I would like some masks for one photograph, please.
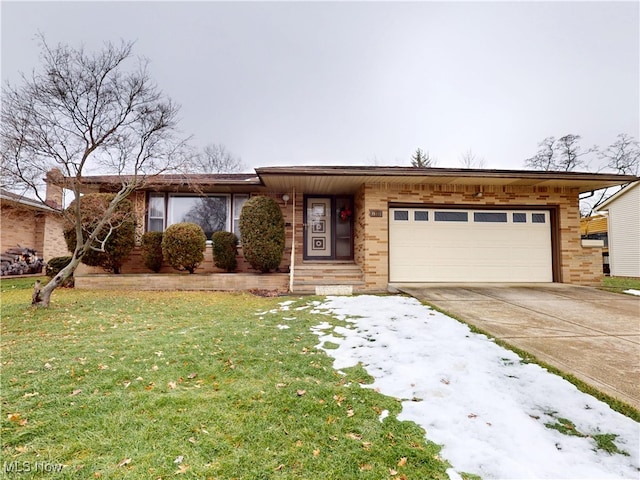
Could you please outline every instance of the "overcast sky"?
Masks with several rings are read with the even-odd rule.
[[[572,133],[581,135],[583,147],[612,144],[620,132],[640,138],[640,2],[427,2],[281,3],[259,2],[1,2],[2,81],[18,82],[20,72],[28,72],[39,65],[39,47],[34,35],[41,30],[50,44],[65,43],[99,49],[104,41],[136,40],[135,53],[151,59],[151,73],[163,91],[182,106],[180,127],[200,148],[209,143],[222,143],[249,167],[285,165],[408,165],[413,152],[420,147],[438,160],[437,167],[460,167],[460,156],[469,149],[490,168],[522,168],[524,159],[535,153],[542,138]]]

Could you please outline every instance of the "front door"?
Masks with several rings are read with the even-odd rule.
[[[352,237],[353,226],[352,217],[352,198],[344,196],[306,196],[305,201],[305,213],[304,258],[315,260],[349,260],[353,258]]]

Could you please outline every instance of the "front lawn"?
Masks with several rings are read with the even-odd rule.
[[[626,290],[632,289],[636,290],[640,290],[640,279],[625,277],[603,277],[603,289],[615,292],[622,293]]]
[[[1,365],[3,473],[21,478],[41,477],[44,467],[63,465],[62,473],[47,473],[49,478],[168,478],[176,475],[198,479],[327,478],[446,478],[447,465],[439,456],[439,447],[424,440],[424,430],[411,422],[399,422],[395,417],[402,407],[399,401],[359,386],[371,380],[362,368],[349,368],[344,376],[332,369],[332,359],[314,347],[319,341],[309,328],[318,324],[318,315],[297,307],[308,304],[309,299],[263,298],[245,294],[189,292],[151,292],[56,290],[49,309],[29,308],[32,280],[2,280],[2,360]],[[292,300],[290,318],[277,307],[285,300]],[[18,468],[39,466],[39,472],[17,474]],[[391,414],[382,422],[379,415],[386,410]]]

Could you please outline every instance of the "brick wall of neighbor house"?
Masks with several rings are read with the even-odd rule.
[[[9,248],[18,246],[34,248],[39,256],[47,260],[53,257],[68,254],[62,233],[62,223],[58,214],[2,203],[2,224],[0,246],[0,251],[4,251]]]
[[[458,185],[418,185],[366,184],[356,196],[356,207],[358,211],[356,221],[356,231],[355,260],[362,268],[365,275],[366,291],[386,291],[388,280],[388,206],[390,202],[424,204],[476,205],[480,207],[487,205],[558,205],[559,211],[560,239],[560,282],[586,285],[598,284],[601,279],[601,252],[595,248],[582,248],[580,237],[580,220],[577,189],[540,187],[495,186],[482,186],[483,198],[475,198],[471,196],[481,188],[477,185],[468,186]],[[367,214],[372,209],[383,210],[383,218],[371,217]]]

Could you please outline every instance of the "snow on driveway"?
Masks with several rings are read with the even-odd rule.
[[[314,306],[314,312],[326,314],[347,322],[347,327],[334,327],[326,321],[312,329],[320,338],[319,347],[334,359],[334,368],[341,369],[361,363],[376,382],[368,387],[378,389],[383,394],[403,399],[399,420],[413,421],[425,429],[427,439],[443,446],[441,454],[454,467],[448,472],[452,480],[460,478],[457,472],[473,473],[487,479],[551,479],[622,478],[638,479],[640,475],[640,424],[610,409],[608,405],[578,390],[572,384],[536,365],[522,363],[516,354],[497,345],[485,336],[472,333],[466,325],[431,309],[412,298],[397,296],[356,296],[352,297],[327,297],[325,302]],[[615,447],[627,454],[606,452],[597,448],[593,435],[615,434]],[[581,436],[570,436],[545,426],[565,422],[570,420]],[[323,347],[325,341],[340,345],[337,349]]]

